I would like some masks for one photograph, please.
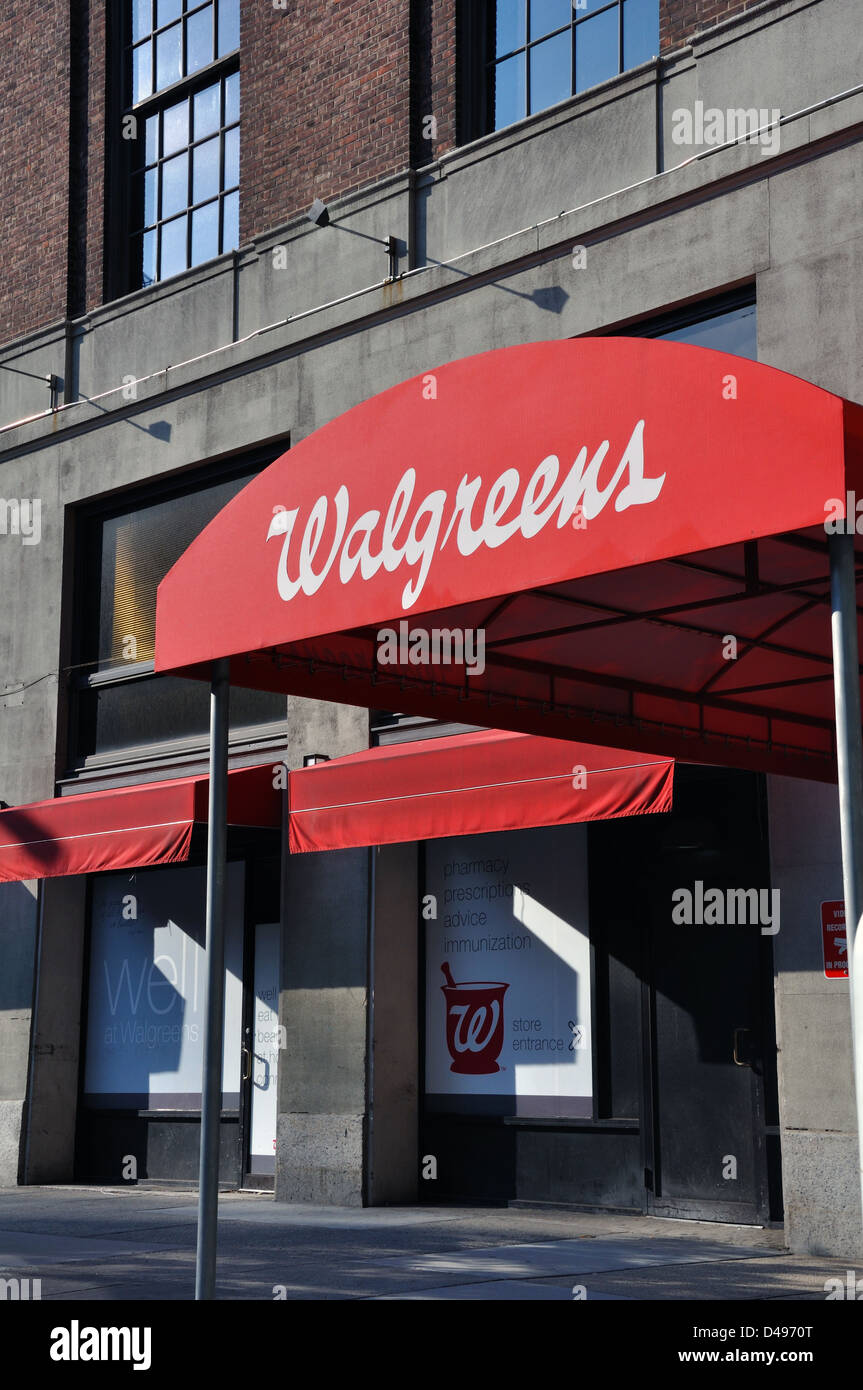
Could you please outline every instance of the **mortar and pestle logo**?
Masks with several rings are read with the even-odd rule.
[[[452,1061],[451,1072],[471,1075],[492,1074],[499,1071],[498,1058],[502,1047],[504,1030],[503,1009],[503,996],[510,985],[498,982],[455,982],[447,962],[440,967],[447,983],[441,988],[445,998],[446,1010],[446,1042]]]

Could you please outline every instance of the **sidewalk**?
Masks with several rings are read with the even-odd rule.
[[[265,1195],[233,1193],[220,1197],[218,1296],[224,1299],[458,1300],[569,1301],[578,1296],[591,1300],[825,1300],[825,1279],[845,1276],[849,1261],[786,1253],[781,1231],[626,1216],[447,1206],[358,1209],[286,1206]],[[136,1188],[48,1187],[0,1189],[0,1276],[40,1278],[42,1300],[180,1300],[193,1298],[197,1207],[195,1193]]]

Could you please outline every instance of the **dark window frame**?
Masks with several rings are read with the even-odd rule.
[[[74,522],[75,550],[72,567],[73,589],[70,665],[67,669],[67,736],[64,779],[94,764],[114,764],[156,759],[163,755],[197,748],[202,740],[185,735],[171,736],[115,751],[87,752],[87,695],[107,687],[170,679],[155,675],[153,659],[110,664],[100,661],[98,650],[101,603],[102,529],[105,523],[156,503],[183,498],[218,484],[245,478],[250,481],[290,447],[288,438],[180,474],[154,479],[148,483],[114,494],[111,498],[88,502],[76,508]],[[231,727],[231,741],[256,740],[270,730],[284,725],[286,716],[268,723]]]
[[[205,262],[192,262],[192,211],[216,201],[219,208],[219,256],[235,248],[223,249],[225,200],[235,192],[239,200],[239,182],[227,190],[224,185],[225,130],[241,128],[241,110],[237,121],[225,126],[225,80],[240,70],[239,47],[135,103],[132,99],[132,0],[123,0],[120,4],[108,6],[106,106],[111,116],[109,126],[113,136],[106,141],[106,191],[103,224],[103,294],[106,302],[165,283]],[[139,257],[134,254],[134,242],[142,235],[146,128],[147,119],[186,97],[191,101],[199,91],[220,82],[219,169],[219,193],[197,205],[192,203],[193,159],[188,158],[188,203],[179,215],[187,217],[186,240],[188,268],[160,279],[157,251],[156,279],[145,284]],[[136,119],[135,139],[122,138],[127,118]],[[185,0],[183,15],[193,13],[208,0]],[[185,25],[182,21],[182,64],[185,68]],[[214,9],[214,37],[218,32],[218,7]],[[182,148],[189,152],[193,146],[191,141]],[[163,222],[160,216],[156,225],[160,228]],[[160,149],[158,167],[163,163]]]
[[[576,39],[579,26],[613,9],[617,10],[618,48],[618,71],[606,80],[632,70],[624,66],[624,0],[601,0],[597,8],[584,12],[572,7],[567,22],[535,38],[530,38],[530,0],[525,2],[524,42],[500,55],[495,52],[496,0],[467,0],[459,6],[457,32],[458,62],[458,93],[457,112],[460,143],[466,143],[540,115],[558,102],[531,112],[530,52],[539,45],[568,31],[570,35],[570,53],[571,91],[561,101],[574,99],[592,88],[576,91]],[[520,54],[525,54],[525,114],[516,121],[499,127],[495,125],[495,69],[504,60]]]
[[[757,310],[756,286],[754,282],[747,283],[730,290],[716,292],[669,309],[647,314],[617,326],[597,329],[580,336],[588,337],[603,336],[626,336],[644,338],[655,338],[701,324],[736,310],[751,308]]]

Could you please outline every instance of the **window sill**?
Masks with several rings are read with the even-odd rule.
[[[548,130],[568,124],[579,117],[614,100],[622,99],[646,85],[653,87],[659,81],[664,61],[661,57],[655,57],[636,67],[629,69],[541,111],[530,114],[511,124],[472,138],[417,170],[417,177],[446,177],[448,171],[494,154],[499,146],[505,146],[534,138]]]
[[[160,776],[207,773],[209,742],[206,735],[125,748],[109,753],[91,755],[78,764],[71,766],[58,781],[58,795],[68,795],[83,790],[94,790],[117,784],[158,780]],[[284,756],[287,748],[288,723],[286,719],[230,730],[229,755],[232,768],[251,764],[256,760],[266,760],[267,755]]]

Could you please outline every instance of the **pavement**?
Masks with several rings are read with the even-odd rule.
[[[276,1203],[270,1194],[239,1192],[219,1196],[218,1298],[262,1300],[480,1301],[825,1300],[825,1280],[846,1277],[849,1261],[786,1252],[781,1230],[623,1215],[464,1206],[424,1206],[397,1208],[334,1208]],[[0,1188],[0,1276],[41,1280],[41,1300],[181,1300],[194,1298],[197,1193],[147,1188],[61,1187]]]

